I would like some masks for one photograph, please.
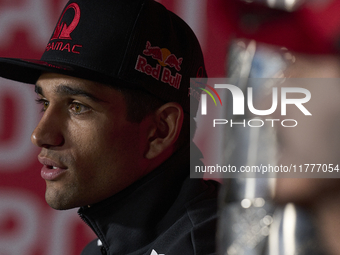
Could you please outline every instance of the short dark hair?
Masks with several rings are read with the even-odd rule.
[[[123,94],[127,107],[127,120],[131,122],[139,123],[146,117],[157,110],[159,108],[166,102],[158,98],[146,91],[141,89],[119,88],[118,90]],[[183,123],[180,134],[177,140],[176,145],[176,149],[182,146],[182,145],[190,143],[192,141],[195,131],[196,127],[196,123],[194,119],[189,114],[184,112],[184,116]]]

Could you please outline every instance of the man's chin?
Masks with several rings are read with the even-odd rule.
[[[58,193],[60,192],[51,191],[47,189],[45,195],[45,199],[48,205],[52,208],[58,210],[66,210],[74,208],[79,207],[79,205],[75,203],[71,197],[63,194]]]
[[[72,205],[57,201],[54,201],[46,200],[47,204],[52,208],[56,210],[66,210],[71,209],[76,207],[78,206],[72,206]]]

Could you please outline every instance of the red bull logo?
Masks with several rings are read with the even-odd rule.
[[[157,63],[156,66],[151,66],[148,62],[146,58],[140,55],[138,57],[135,68],[136,70],[151,76],[157,80],[166,83],[175,88],[179,89],[182,77],[182,75],[178,73],[172,76],[171,70],[167,66],[174,69],[179,72],[181,69],[181,65],[184,58],[178,58],[173,54],[166,48],[161,48],[157,46],[152,46],[150,42],[147,40],[146,47],[143,51],[144,56],[149,56],[153,59],[158,61],[158,65]]]
[[[158,62],[163,61],[163,53],[161,48],[159,47],[151,47],[151,43],[148,41],[147,40],[146,48],[143,52],[144,55],[147,56],[152,56],[152,58],[157,60],[160,61]]]

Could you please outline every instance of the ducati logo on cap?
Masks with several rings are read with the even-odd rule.
[[[71,40],[71,36],[70,35],[77,26],[79,22],[80,18],[80,10],[79,5],[75,3],[71,3],[71,4],[67,6],[67,7],[62,14],[55,29],[54,33],[51,39],[51,40],[60,39],[67,39]],[[62,22],[62,19],[66,11],[71,8],[75,11],[75,15],[73,20],[69,26],[64,22]]]
[[[181,65],[184,58],[178,58],[173,54],[166,48],[161,48],[157,46],[151,46],[151,43],[147,40],[146,47],[143,51],[144,56],[150,56],[154,59],[158,61],[158,65],[157,63],[155,67],[153,67],[149,64],[146,58],[140,55],[138,57],[135,68],[136,70],[151,76],[157,80],[159,80],[164,83],[166,83],[175,88],[179,89],[182,77],[182,75],[178,73],[174,76],[171,73],[170,69],[165,66],[167,66],[174,69],[179,72],[181,69]]]
[[[77,27],[80,20],[81,13],[79,5],[76,3],[70,3],[65,9],[60,18],[52,36],[51,39],[52,42],[49,43],[46,48],[46,51],[52,50],[67,51],[73,53],[80,54],[79,49],[83,46],[78,44],[65,43],[62,41],[54,41],[60,39],[68,40],[72,40],[71,35],[71,34],[76,28]],[[69,9],[73,9],[74,11],[74,17],[72,21],[69,25],[62,21],[65,14]]]

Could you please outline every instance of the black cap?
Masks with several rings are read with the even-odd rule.
[[[35,84],[42,72],[54,72],[114,85],[134,86],[145,89],[154,95],[165,101],[172,101],[180,103],[185,111],[190,113],[190,100],[189,96],[190,78],[207,76],[201,49],[197,39],[190,27],[180,18],[160,4],[152,0],[77,0],[68,2],[59,19],[57,25],[45,50],[40,60],[15,59],[11,58],[0,58],[0,76],[17,81]],[[191,113],[196,114],[198,106],[198,101],[191,105]]]

